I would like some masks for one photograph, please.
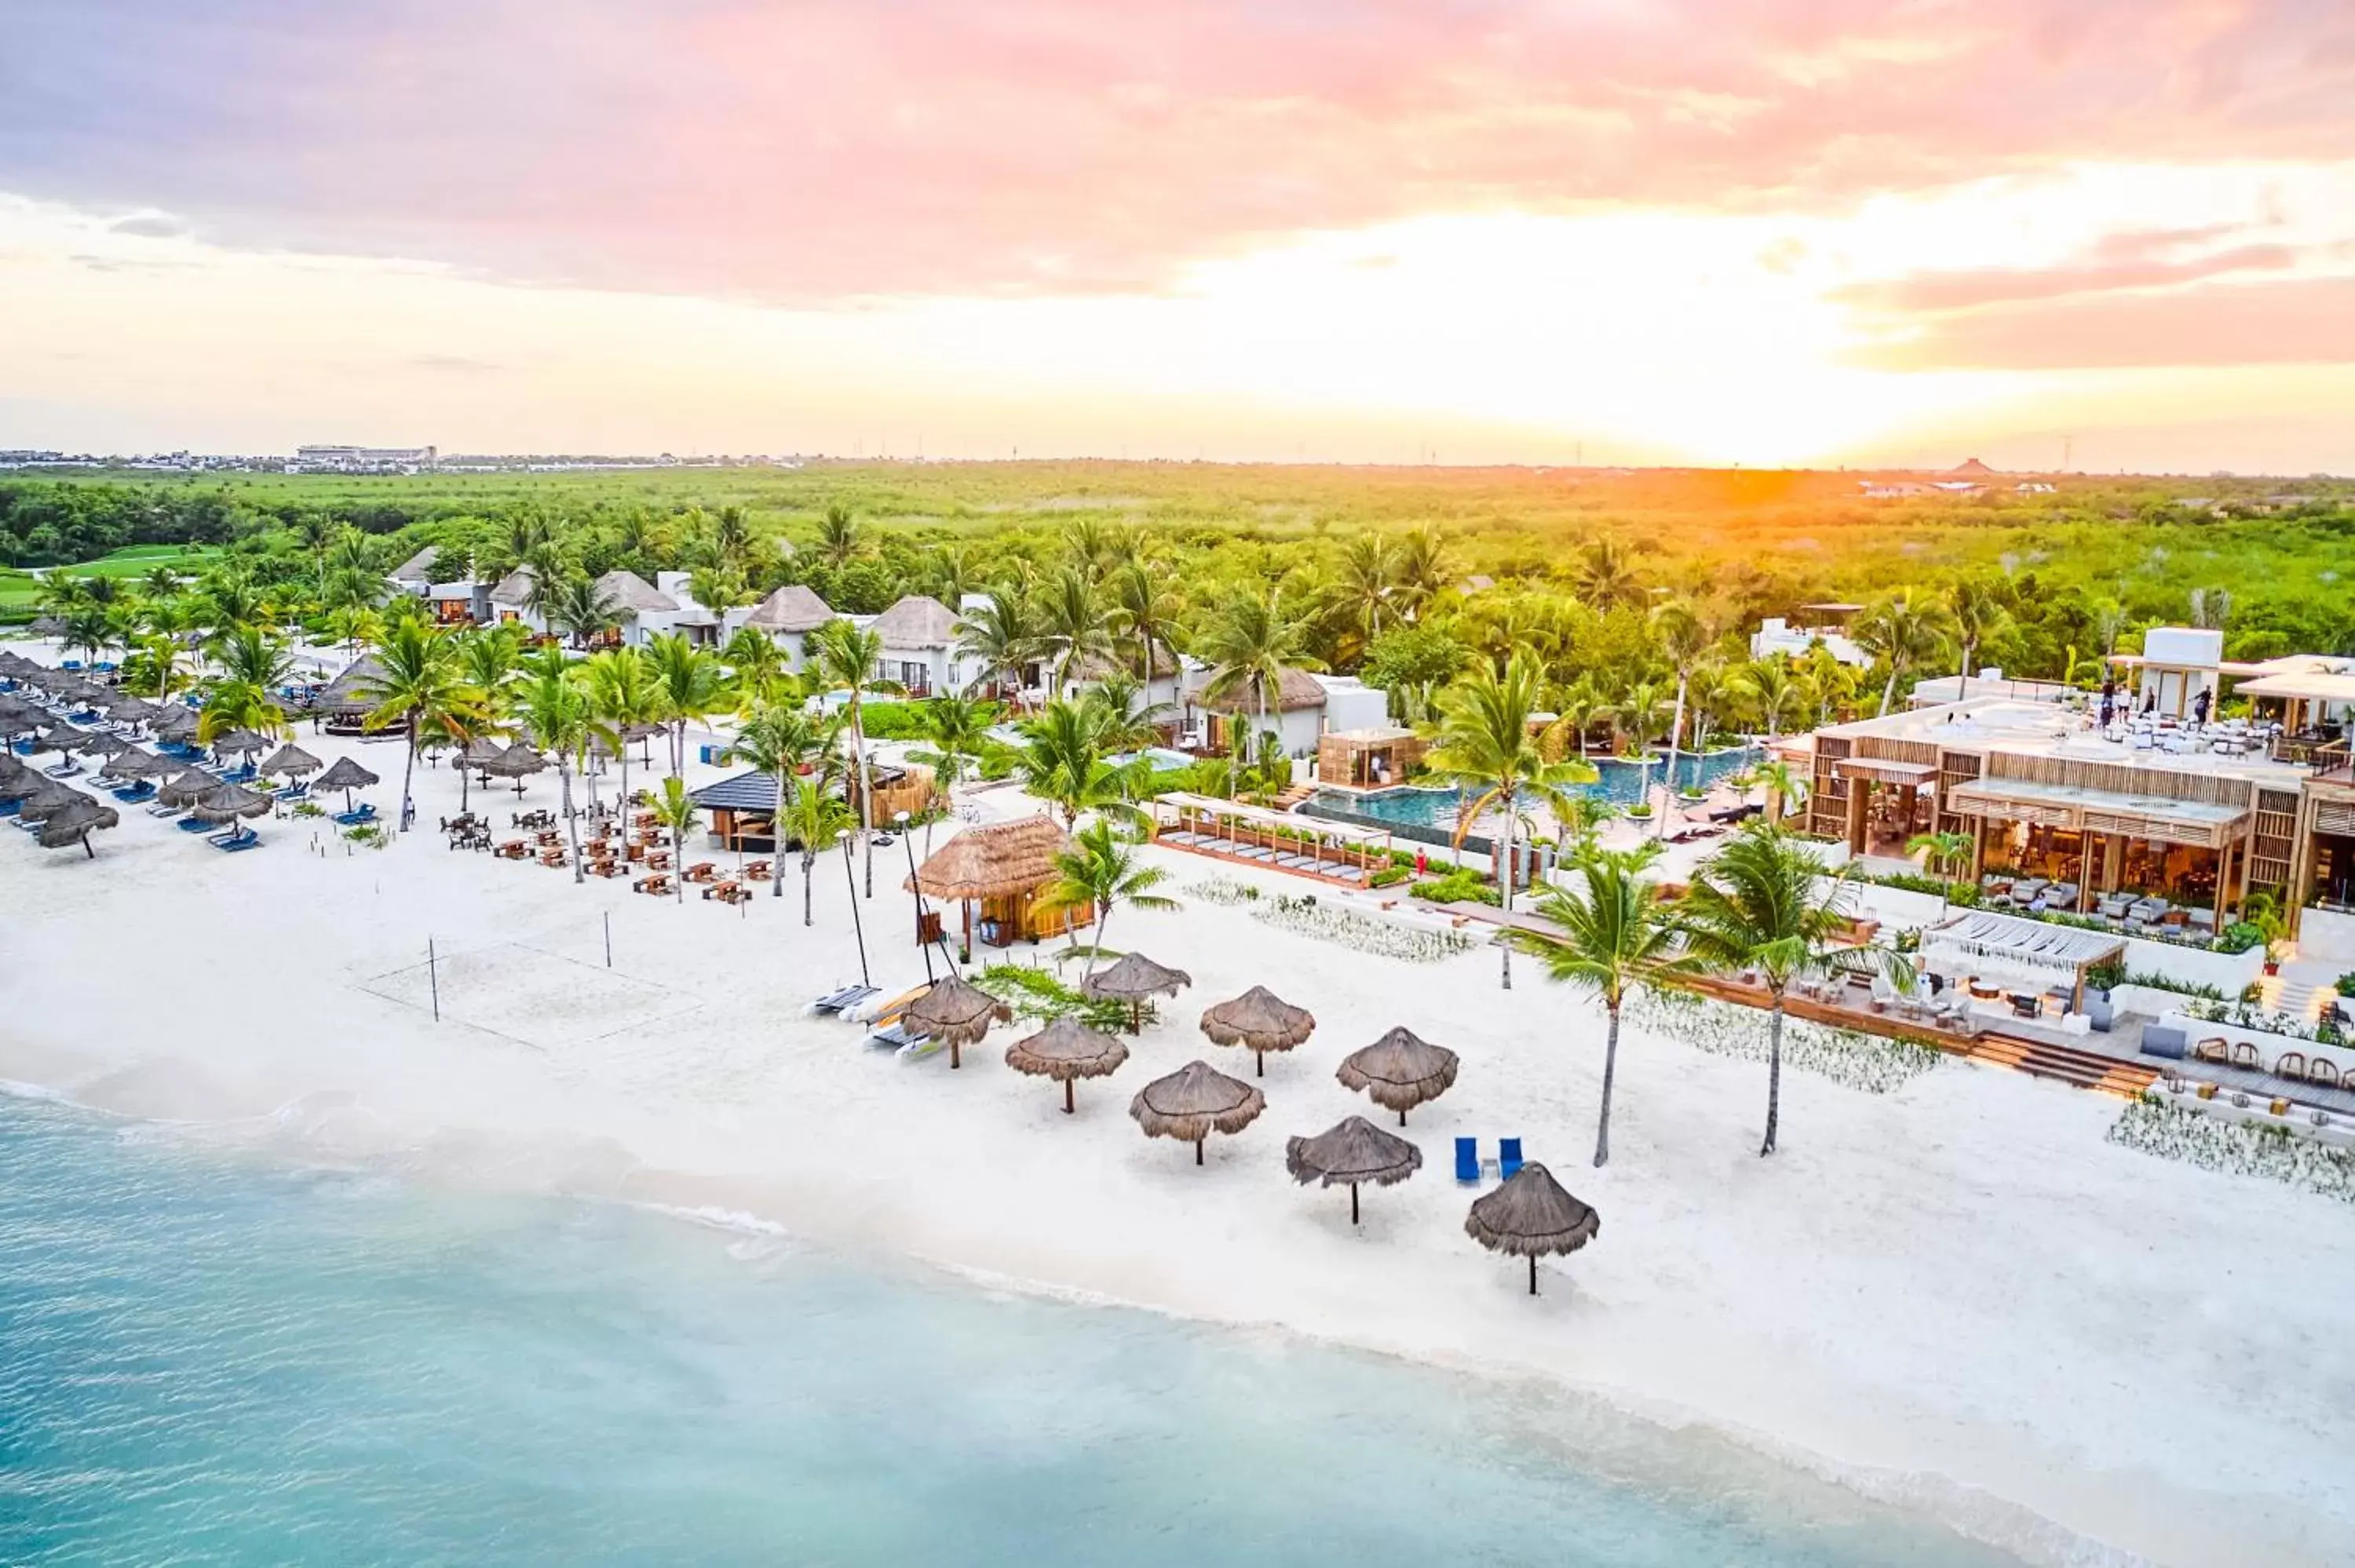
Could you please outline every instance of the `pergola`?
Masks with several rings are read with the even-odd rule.
[[[1411,729],[1386,727],[1326,733],[1317,742],[1316,778],[1320,784],[1357,789],[1379,789],[1402,783],[1429,749],[1429,742]]]
[[[2318,723],[2329,723],[2334,711],[2341,715],[2355,705],[2355,672],[2342,673],[2325,670],[2303,670],[2275,673],[2238,683],[2235,695],[2275,700],[2284,704],[2284,728],[2294,735]]]
[[[1924,932],[1920,953],[1921,967],[1958,980],[1974,975],[2032,986],[2041,993],[2064,982],[2070,991],[2072,1011],[2082,1012],[2086,969],[2124,954],[2125,938],[2114,933],[2063,926],[1987,911],[1972,911]]]
[[[1243,802],[1183,792],[1170,792],[1151,802],[1156,822],[1165,832],[1193,835],[1186,845],[1249,859],[1266,859],[1289,870],[1316,871],[1327,863],[1365,868],[1388,859],[1393,837],[1391,832],[1258,807]],[[1246,854],[1249,850],[1273,850],[1277,842],[1284,842],[1293,853],[1269,855]]]
[[[2096,838],[2138,839],[2148,842],[2209,849],[2217,853],[2216,888],[2221,910],[2224,890],[2230,886],[2235,849],[2245,838],[2253,810],[2249,806],[2119,792],[2082,786],[2012,778],[1988,778],[1958,785],[1945,795],[1946,810],[1976,821],[1972,876],[1979,875],[1988,821],[2000,821],[2073,832],[2080,834],[2083,867],[2079,878],[2081,909],[2089,905],[2108,870],[2097,873],[2092,851]]]

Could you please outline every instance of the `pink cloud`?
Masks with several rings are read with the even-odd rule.
[[[2337,363],[2355,361],[2355,278],[2338,277],[2262,283],[2214,283],[2177,292],[2050,302],[2030,301],[1933,319],[1914,335],[1878,345],[1855,356],[1859,363],[1887,369],[1990,368],[2019,370]]]
[[[2316,0],[1196,0],[1108,6],[1100,0],[683,0],[655,7],[628,0],[398,0],[361,8],[279,0],[84,0],[25,17],[0,64],[0,187],[89,204],[163,210],[221,239],[437,258],[506,277],[803,301],[872,291],[1031,292],[1160,286],[1180,265],[1276,234],[1500,204],[1544,209],[1593,199],[1789,208],[2090,158],[2355,157],[2355,14]]]
[[[2003,303],[2185,284],[2237,272],[2284,270],[2296,263],[2299,252],[2284,244],[2245,245],[2190,260],[2121,260],[2038,269],[1992,269],[1927,273],[1903,279],[1855,285],[1839,292],[1843,302],[1898,314],[1945,312]],[[2097,255],[2135,249],[2137,236],[2119,236],[2128,245],[2097,247]]]

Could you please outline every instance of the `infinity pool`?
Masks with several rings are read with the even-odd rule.
[[[1411,786],[1365,794],[1320,789],[1312,804],[1359,818],[1369,818],[1400,825],[1454,829],[1467,796],[1456,789]],[[1705,789],[1729,775],[1757,763],[1760,748],[1746,747],[1678,758],[1674,776],[1678,788],[1692,786]],[[1636,763],[1615,758],[1594,758],[1593,764],[1601,777],[1596,784],[1573,787],[1568,794],[1605,800],[1623,808],[1636,804],[1644,786],[1646,770]],[[1648,770],[1650,784],[1656,789],[1668,773],[1665,762],[1656,762]]]

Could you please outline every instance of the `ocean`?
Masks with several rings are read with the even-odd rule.
[[[21,1564],[1163,1564],[1864,1565],[1969,1568],[2014,1561],[1938,1526],[1706,1436],[1652,1427],[1560,1391],[1351,1353],[1272,1330],[1237,1331],[998,1289],[909,1265],[831,1255],[753,1225],[565,1199],[454,1192],[381,1173],[278,1168],[172,1128],[121,1123],[41,1099],[0,1097],[0,1563]]]

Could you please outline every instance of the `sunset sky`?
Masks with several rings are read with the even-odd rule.
[[[1479,461],[1991,463],[2105,470],[2355,471],[2355,6],[2345,0],[575,0],[76,1],[12,7],[0,50],[0,446],[286,451],[298,442],[436,443],[446,451],[730,451]]]

